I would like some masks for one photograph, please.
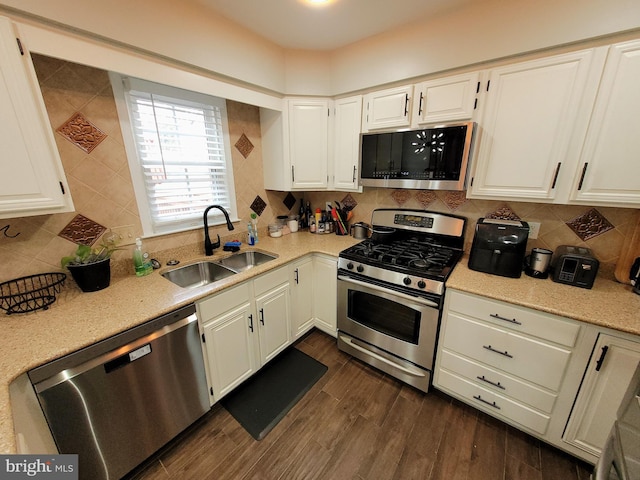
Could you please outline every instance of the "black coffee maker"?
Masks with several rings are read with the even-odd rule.
[[[529,227],[527,223],[522,221],[503,220],[480,218],[477,222],[469,259],[468,267],[473,270],[506,277],[520,278],[523,268],[523,262],[526,251],[526,244],[528,239]]]

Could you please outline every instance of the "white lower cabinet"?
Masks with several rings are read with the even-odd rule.
[[[325,255],[310,254],[287,265],[265,273],[240,285],[231,287],[197,302],[197,311],[202,333],[203,351],[210,389],[211,406],[233,390],[314,326],[335,337],[337,312],[337,258]]]
[[[293,340],[299,338],[314,326],[313,302],[314,294],[314,270],[313,259],[310,255],[300,260],[292,263],[290,267],[291,311],[291,335]]]
[[[640,362],[640,342],[603,333],[599,335],[590,360],[565,433],[564,440],[569,443],[593,455],[599,455],[611,430],[619,407]]]
[[[578,322],[511,304],[449,289],[446,294],[434,373],[434,387],[518,428],[594,463],[595,457],[581,454],[579,450],[564,443],[562,437],[596,334]]]
[[[212,405],[248,378],[290,344],[290,311],[288,270],[286,266],[262,275],[253,280],[213,295],[197,303],[198,315],[202,328],[205,363],[210,385],[210,401]]]
[[[337,336],[337,258],[321,255],[315,255],[314,258],[314,312],[315,326],[319,329],[335,337]]]

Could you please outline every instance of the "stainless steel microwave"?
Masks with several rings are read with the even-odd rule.
[[[416,189],[443,190],[464,190],[466,186],[465,182],[476,126],[475,122],[467,122],[434,126],[414,130],[399,130],[362,134],[360,149],[360,183],[364,186]]]

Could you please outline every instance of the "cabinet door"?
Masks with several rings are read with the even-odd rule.
[[[365,108],[363,119],[363,131],[397,127],[405,127],[410,125],[410,112],[413,89],[412,85],[398,87],[375,92],[366,95],[364,100]]]
[[[572,412],[568,422],[564,440],[598,457],[616,418],[617,411],[629,386],[631,380],[640,362],[640,344],[626,339],[601,334],[598,338]]]
[[[288,100],[288,142],[292,184],[292,189],[326,189],[328,185],[329,113],[329,100],[320,99],[300,100]]]
[[[336,100],[334,104],[335,115],[334,120],[334,178],[333,187],[337,190],[348,190],[353,191],[358,190],[358,174],[362,101],[362,97],[360,95]]]
[[[337,260],[333,258],[317,256],[314,259],[315,280],[314,297],[314,308],[315,326],[321,330],[333,336],[337,336]]]
[[[291,301],[291,333],[292,339],[296,339],[308,331],[313,325],[313,294],[314,278],[313,261],[311,256],[301,261],[294,263],[291,267],[290,285]]]
[[[489,72],[489,82],[481,124],[482,128],[477,159],[471,182],[469,198],[503,198],[507,197],[540,201],[565,200],[557,192],[562,190],[567,198],[586,129],[606,51],[602,49],[591,49],[497,68]]]
[[[257,368],[254,350],[254,333],[257,329],[256,321],[252,314],[250,304],[246,303],[212,321],[203,326],[205,341],[204,345],[213,391],[214,402],[219,400],[253,374]]]
[[[591,204],[625,204],[631,206],[640,204],[640,162],[637,155],[640,150],[640,97],[638,83],[640,76],[640,41],[636,41],[613,45],[610,50],[588,132],[577,172],[573,199]]]
[[[256,299],[256,308],[258,317],[258,321],[261,364],[263,365],[273,358],[280,352],[289,345],[290,318],[289,283],[277,287]]]
[[[470,73],[437,79],[421,83],[416,86],[416,95],[414,120],[418,125],[436,122],[460,120],[467,120],[472,118],[474,111],[474,107],[479,86],[479,71]]]
[[[2,124],[0,131],[0,142],[3,152],[3,159],[0,163],[0,218],[6,218],[72,211],[73,206],[60,160],[30,57],[27,51],[21,55],[11,22],[6,18],[0,16],[0,117]]]

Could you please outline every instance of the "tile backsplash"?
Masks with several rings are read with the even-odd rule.
[[[73,240],[106,229],[130,225],[137,236],[143,235],[115,104],[107,72],[38,55],[32,55],[51,124],[77,212],[0,220],[0,281],[42,272],[59,270],[59,259],[75,250]],[[616,264],[624,242],[640,220],[640,210],[633,209],[553,205],[519,202],[501,202],[467,199],[464,192],[429,191],[365,188],[362,193],[326,192],[305,192],[304,197],[314,208],[336,200],[344,204],[355,204],[353,221],[369,221],[373,209],[400,207],[451,213],[468,217],[466,244],[470,247],[476,219],[487,216],[533,220],[541,223],[539,239],[529,241],[528,248],[541,247],[553,249],[561,244],[582,245],[591,248],[603,264]],[[257,107],[227,100],[227,108],[238,214],[242,221],[233,232],[241,240],[245,240],[246,224],[254,206],[259,212],[259,227],[262,231],[279,215],[297,212],[303,192],[277,192],[264,190],[259,111]],[[197,230],[144,239],[150,253],[203,242],[202,230]],[[133,246],[114,253],[114,260],[127,268],[121,273],[128,274],[128,262]],[[211,234],[230,235],[223,225],[211,228]]]

